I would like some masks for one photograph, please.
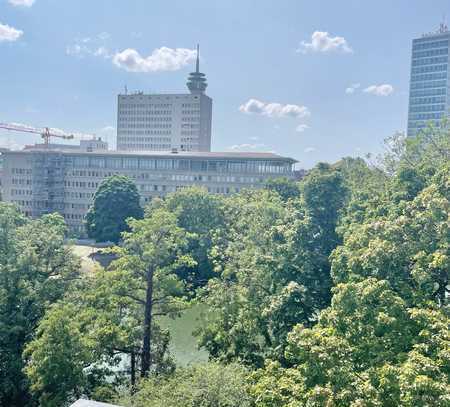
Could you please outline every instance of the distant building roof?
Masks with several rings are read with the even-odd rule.
[[[155,157],[160,158],[197,158],[236,159],[288,160],[294,163],[298,161],[289,157],[284,157],[274,153],[268,152],[196,152],[178,151],[174,152],[166,151],[121,151],[113,150],[89,152],[62,148],[49,150],[37,148],[17,151],[11,151],[11,153],[24,153],[41,152],[45,151],[50,152],[58,152],[76,155],[94,155],[117,156]]]
[[[106,403],[97,402],[89,400],[81,399],[71,405],[70,407],[121,407],[119,406]]]

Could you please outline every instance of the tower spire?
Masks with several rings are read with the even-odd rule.
[[[199,44],[197,44],[197,49],[196,64],[196,73],[197,73],[201,72],[199,70]]]
[[[199,44],[197,44],[196,67],[195,72],[190,72],[188,79],[187,86],[191,93],[199,94],[203,94],[207,87],[207,83],[205,74],[200,72],[200,66],[199,68],[200,61],[199,54],[200,56]]]

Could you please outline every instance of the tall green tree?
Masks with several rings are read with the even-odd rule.
[[[88,236],[102,242],[109,241],[118,243],[123,232],[129,230],[127,222],[128,218],[140,219],[143,215],[143,211],[140,205],[140,196],[134,182],[129,178],[125,176],[115,175],[104,180],[100,185],[94,196],[94,201],[86,216],[86,227]]]
[[[66,230],[63,218],[58,215],[48,215],[36,220],[30,220],[23,218],[15,207],[0,202],[0,373],[0,405],[11,406],[19,406],[34,405],[28,389],[29,382],[23,372],[25,364],[22,354],[25,347],[32,339],[36,328],[51,304],[55,302],[63,296],[71,282],[78,277],[79,261],[72,255],[70,247],[66,246],[64,241]]]
[[[218,276],[210,281],[204,292],[203,298],[206,305],[204,322],[198,331],[200,343],[208,349],[211,355],[225,361],[240,360],[252,366],[262,366],[266,357],[274,357],[283,360],[287,334],[298,323],[313,324],[320,310],[329,305],[331,294],[330,266],[328,257],[339,241],[335,231],[346,194],[340,175],[333,168],[322,166],[311,172],[302,185],[303,195],[297,200],[284,201],[279,194],[268,190],[242,193],[238,196],[229,198],[225,205],[228,222],[224,232],[217,237],[215,246],[212,251]]]
[[[185,266],[181,267],[176,271],[177,275],[185,281],[191,289],[191,291],[203,286],[215,275],[211,255],[211,251],[215,236],[225,229],[227,221],[225,215],[223,199],[221,196],[210,194],[206,189],[198,187],[192,187],[183,189],[167,196],[164,200],[160,202],[166,209],[177,216],[178,225],[189,233],[189,240],[187,249],[194,260],[195,264],[189,267]],[[146,210],[151,211],[152,205]]]
[[[82,394],[105,399],[115,392],[114,388],[124,384],[135,386],[138,375],[145,377],[166,373],[174,368],[168,350],[170,336],[157,323],[161,316],[177,317],[186,306],[184,282],[177,276],[176,271],[182,265],[191,266],[194,260],[185,252],[188,244],[188,233],[178,226],[176,215],[161,208],[149,212],[143,220],[130,220],[130,232],[124,232],[122,246],[113,249],[117,257],[107,270],[99,269],[77,281],[65,298],[52,307],[41,324],[34,339],[25,350],[29,361],[26,371],[34,393],[44,407],[51,407],[63,401],[68,402]],[[61,385],[55,388],[55,380],[61,381]]]

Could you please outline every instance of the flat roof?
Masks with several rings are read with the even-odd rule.
[[[19,150],[11,150],[4,152],[8,154],[29,154],[46,152],[47,153],[61,153],[70,155],[97,156],[109,156],[144,157],[167,158],[201,158],[206,159],[210,158],[221,159],[231,159],[280,160],[289,161],[293,163],[299,162],[291,157],[284,157],[274,153],[268,152],[191,152],[181,151],[177,152],[163,151],[124,151],[110,150],[104,151],[100,150],[91,152],[68,149],[63,148],[59,149],[53,148],[49,150],[36,148],[37,149]]]

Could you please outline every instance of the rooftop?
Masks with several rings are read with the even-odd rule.
[[[32,154],[37,152],[60,153],[74,155],[85,155],[108,156],[144,157],[169,158],[177,158],[230,159],[281,160],[287,160],[295,163],[298,161],[289,157],[284,157],[274,153],[268,152],[192,152],[180,151],[176,152],[164,151],[119,151],[115,150],[99,151],[90,152],[73,150],[69,146],[66,150],[65,145],[61,145],[61,148],[57,148],[53,147],[50,151],[44,148],[26,149],[28,150],[2,151],[11,154]]]

